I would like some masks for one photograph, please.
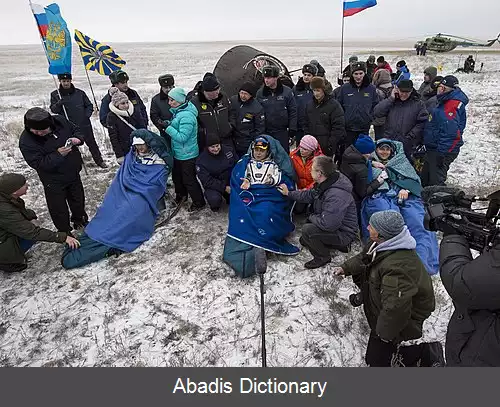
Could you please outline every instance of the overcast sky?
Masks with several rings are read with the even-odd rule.
[[[58,4],[70,30],[77,29],[101,42],[186,41],[253,40],[276,39],[329,39],[340,38],[342,0],[186,0],[58,0]],[[411,40],[440,32],[485,40],[496,37],[500,30],[500,0],[378,0],[378,5],[361,13],[346,19],[345,39],[376,39]],[[0,44],[27,44],[39,42],[38,32],[27,0],[0,0],[2,19],[0,26]],[[33,0],[42,5],[50,4]]]

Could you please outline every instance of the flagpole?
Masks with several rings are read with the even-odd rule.
[[[82,61],[84,64],[84,69],[87,77],[91,92],[93,97],[97,112],[99,112],[99,109],[95,94],[93,89],[89,75],[84,62],[83,58],[82,56]]]
[[[345,19],[343,7],[342,8],[342,26],[341,45],[341,50],[340,69],[340,74],[342,74],[343,70],[343,61],[344,43],[344,27]]]
[[[50,61],[44,41],[38,25],[38,21],[36,20],[34,11],[33,9],[31,0],[29,0],[30,9],[31,9],[39,34],[40,40],[49,65],[50,67]],[[58,94],[60,100],[62,100],[62,97],[56,80],[55,75],[49,74],[52,76],[56,90]],[[63,103],[62,105],[63,111],[66,118],[69,122],[69,118],[65,107]],[[88,175],[88,173],[86,165],[82,156],[82,162],[84,170],[86,175]],[[78,146],[76,146],[78,150],[79,150]]]

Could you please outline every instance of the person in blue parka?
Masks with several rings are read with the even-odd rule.
[[[199,155],[198,138],[198,125],[197,121],[198,111],[194,105],[186,100],[186,94],[183,88],[173,88],[168,92],[169,103],[171,107],[170,111],[173,115],[172,121],[166,121],[167,127],[165,131],[171,139],[174,161],[172,176],[176,195],[175,199],[178,204],[189,195],[193,201],[189,211],[194,211],[202,209],[205,205],[205,200],[200,186],[196,177],[196,159]]]
[[[447,177],[447,173],[451,164],[458,156],[460,149],[463,144],[463,133],[465,129],[467,120],[466,109],[469,100],[465,93],[458,86],[458,80],[455,76],[449,75],[444,77],[437,89],[437,106],[430,111],[429,118],[424,130],[424,144],[426,148],[426,155],[422,172],[422,182],[423,186],[444,185]]]

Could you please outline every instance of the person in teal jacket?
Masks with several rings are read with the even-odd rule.
[[[169,103],[173,117],[171,121],[165,121],[167,127],[165,131],[171,137],[174,160],[172,175],[176,196],[175,200],[178,204],[189,195],[192,201],[189,211],[194,211],[202,209],[205,205],[205,201],[201,187],[196,178],[196,170],[195,165],[199,152],[197,134],[198,136],[198,127],[197,118],[198,112],[195,106],[190,102],[186,100],[186,94],[183,88],[174,88],[169,91],[168,96]]]

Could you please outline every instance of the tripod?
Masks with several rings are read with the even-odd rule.
[[[267,367],[266,341],[265,338],[265,309],[264,296],[265,292],[264,279],[264,275],[267,269],[267,259],[265,250],[258,248],[254,248],[255,258],[255,270],[259,277],[260,285],[260,293],[261,315],[261,330],[262,350],[261,354],[262,360],[262,367]]]

